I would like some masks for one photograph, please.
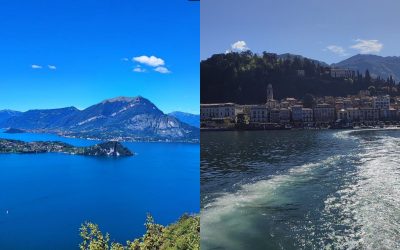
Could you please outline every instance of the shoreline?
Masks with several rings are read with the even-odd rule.
[[[382,127],[378,126],[356,127],[333,128],[319,128],[315,127],[295,128],[269,128],[265,129],[259,128],[260,129],[253,128],[249,128],[245,129],[241,128],[201,128],[200,131],[203,132],[220,132],[233,131],[237,132],[246,131],[278,131],[282,130],[287,131],[308,130],[314,131],[329,130],[343,130],[353,131],[374,130],[382,130],[399,129],[400,131],[400,126],[390,125],[391,126],[386,126]]]
[[[37,134],[49,134],[59,136],[64,138],[73,139],[82,139],[92,141],[107,141],[128,142],[138,142],[159,143],[176,143],[195,144],[199,144],[200,142],[200,137],[199,139],[187,140],[169,140],[167,139],[163,140],[159,140],[153,139],[155,140],[148,139],[150,140],[142,139],[134,139],[112,138],[102,138],[78,136],[64,134],[61,132],[42,131],[28,130],[22,130],[25,132],[14,133],[17,134],[22,134],[26,133]],[[7,128],[0,128],[0,133],[6,133]],[[11,134],[13,133],[8,133]]]

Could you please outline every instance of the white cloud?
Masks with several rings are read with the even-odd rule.
[[[247,50],[249,50],[245,41],[238,41],[234,43],[231,46],[231,50],[234,51],[241,52]]]
[[[144,56],[134,57],[132,60],[140,63],[143,64],[153,67],[163,66],[165,63],[163,59],[155,57],[156,56],[148,56],[142,55]]]
[[[160,67],[156,67],[154,70],[157,72],[164,74],[171,73],[171,71],[170,71],[165,67],[164,67],[158,66]]]
[[[344,48],[340,46],[334,45],[330,45],[326,47],[326,49],[340,56],[346,56],[347,54]]]
[[[48,68],[51,70],[56,70],[57,69],[55,65],[48,65]]]
[[[357,39],[354,41],[357,43],[351,46],[350,47],[350,48],[358,50],[361,54],[378,53],[382,50],[383,46],[384,45],[377,40],[369,40]]]
[[[33,64],[31,66],[32,69],[42,69],[43,67],[41,65]]]
[[[141,68],[139,64],[138,66],[137,66],[132,70],[135,72],[141,73],[146,72],[146,69]]]
[[[122,60],[120,61],[125,61],[125,62],[129,61],[129,59],[125,57],[120,59]]]

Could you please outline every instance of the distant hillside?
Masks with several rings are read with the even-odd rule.
[[[356,70],[363,74],[368,69],[371,75],[375,78],[379,76],[384,79],[387,79],[391,75],[396,82],[400,82],[400,57],[393,56],[387,57],[378,56],[376,55],[358,54],[340,62],[332,65],[333,66],[341,68],[347,68],[351,69]]]
[[[281,99],[287,97],[303,98],[307,93],[316,96],[344,96],[357,93],[361,90],[366,90],[370,85],[374,86],[383,93],[396,92],[397,90],[394,85],[393,81],[386,81],[386,79],[374,79],[369,76],[358,74],[351,78],[336,78],[331,76],[330,71],[330,67],[319,61],[299,56],[289,54],[279,55],[272,53],[255,54],[250,51],[238,53],[214,54],[208,59],[201,61],[200,67],[201,95],[201,103],[233,102],[240,104],[257,104],[266,102],[268,84],[272,84],[275,99]]]
[[[278,55],[278,58],[284,60],[294,60],[294,58],[298,58],[302,60],[307,59],[316,64],[318,64],[322,66],[327,67],[330,65],[326,63],[325,62],[309,58],[294,54],[289,53],[285,53],[283,54]]]
[[[0,123],[6,120],[7,120],[12,117],[17,116],[21,114],[21,112],[10,110],[0,110]]]
[[[40,129],[51,129],[62,128],[67,121],[72,117],[80,112],[77,108],[73,107],[67,107],[69,108],[51,109],[43,109],[31,110],[21,113],[17,116],[10,117],[8,120],[3,121],[3,127],[9,127],[19,129],[29,130]]]
[[[192,126],[199,128],[200,126],[200,115],[196,115],[194,114],[177,111],[167,114],[176,118],[182,122],[186,123]]]
[[[23,113],[18,116],[12,117],[0,123],[0,127],[7,128],[11,127],[16,129],[65,134],[63,135],[88,138],[111,139],[138,140],[161,140],[184,141],[199,140],[199,130],[194,127],[180,121],[176,118],[165,114],[156,107],[153,103],[146,99],[140,96],[138,97],[119,97],[107,100],[89,107],[83,110],[79,110],[73,107],[57,109],[41,110],[31,110]]]

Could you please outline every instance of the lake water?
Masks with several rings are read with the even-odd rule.
[[[201,249],[390,249],[400,249],[400,130],[327,131],[292,131],[212,132],[201,133]]]
[[[44,154],[0,154],[0,249],[77,249],[80,242],[79,231],[80,224],[86,220],[98,223],[102,232],[110,232],[112,240],[123,242],[141,236],[145,231],[144,225],[147,211],[153,215],[157,223],[166,224],[174,222],[184,213],[198,213],[200,204],[199,169],[199,158],[200,150],[198,144],[173,143],[128,143],[122,143],[136,153],[134,157],[118,158],[92,157],[52,153]],[[10,134],[0,133],[0,137],[27,141],[48,140],[59,140],[78,146],[94,145],[97,141],[63,138],[55,135],[43,134]]]

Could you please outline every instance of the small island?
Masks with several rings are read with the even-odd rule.
[[[6,133],[14,134],[18,133],[25,133],[26,131],[21,129],[15,128],[8,128],[8,129],[3,132]]]
[[[114,141],[110,141],[86,147],[76,147],[66,143],[57,141],[48,141],[26,142],[16,140],[4,139],[0,139],[0,153],[22,153],[26,154],[31,153],[47,153],[51,152],[71,154],[90,156],[110,156],[114,157],[127,156],[132,156],[133,154],[129,149],[125,147],[119,142]]]

